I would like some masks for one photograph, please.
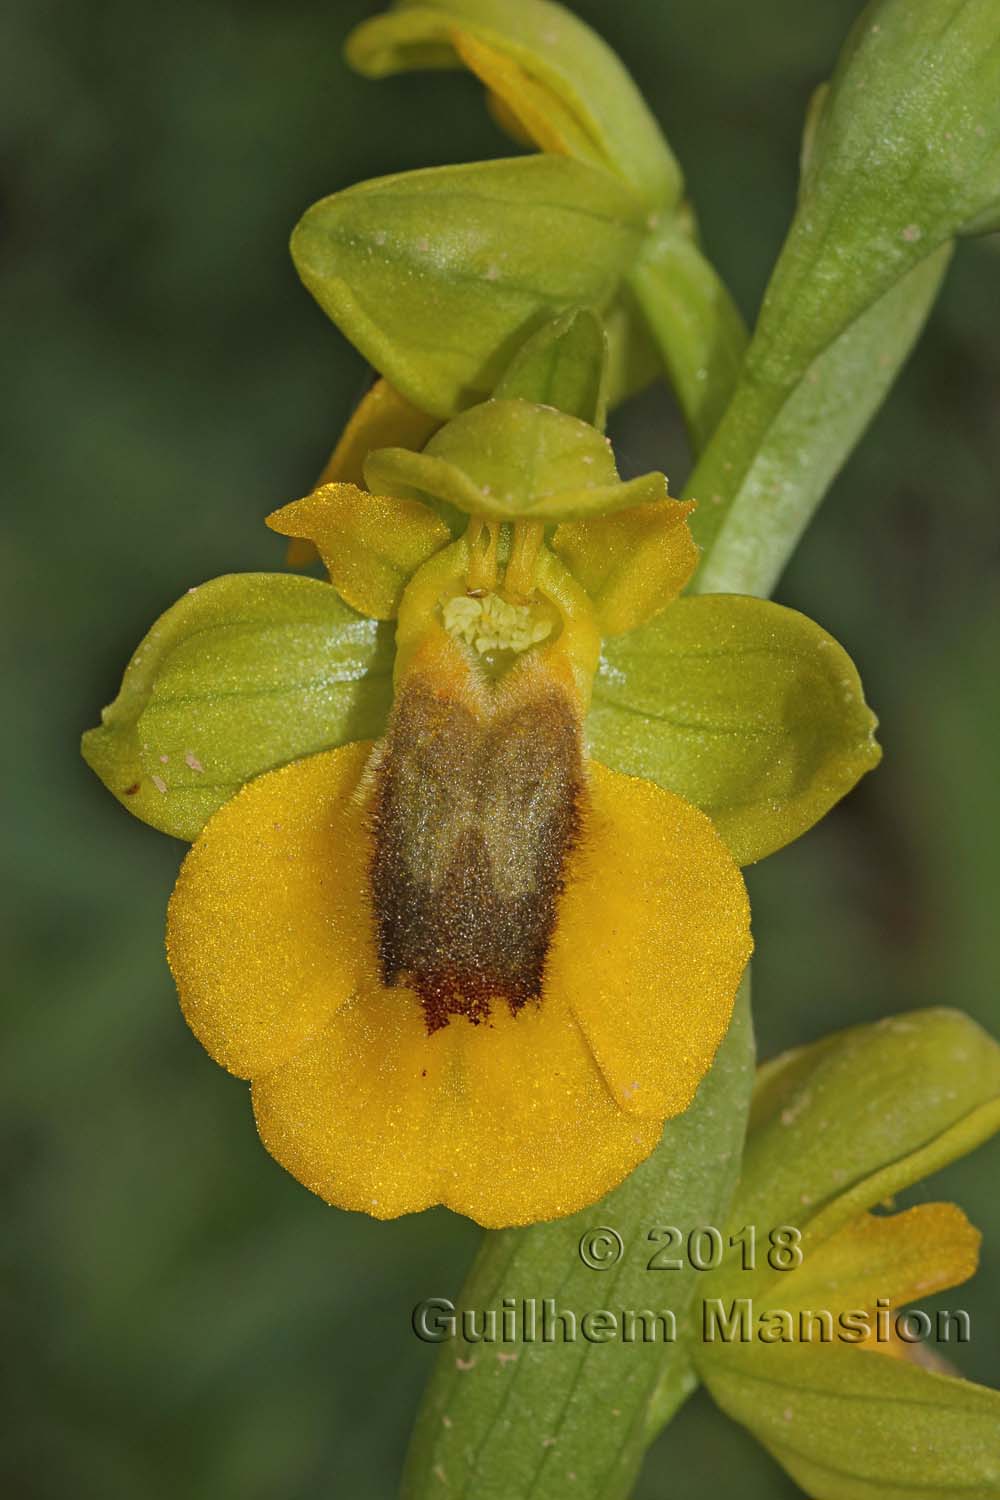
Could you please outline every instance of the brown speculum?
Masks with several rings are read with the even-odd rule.
[[[563,692],[542,677],[526,677],[526,692],[500,698],[489,709],[439,693],[419,675],[404,685],[396,702],[375,784],[372,880],[382,983],[414,989],[422,1002],[429,1032],[459,1015],[476,1024],[489,1018],[493,1002],[505,1002],[514,1014],[529,1001],[541,998],[543,975],[567,855],[577,837],[584,769],[579,722]]]

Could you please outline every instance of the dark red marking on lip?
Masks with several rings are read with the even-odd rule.
[[[429,1032],[459,1015],[476,1024],[489,1019],[492,1002],[505,1001],[514,1014],[529,1000],[540,1000],[545,960],[555,920],[565,858],[578,833],[583,767],[579,723],[564,695],[547,685],[484,722],[462,703],[440,696],[419,680],[405,687],[393,710],[384,756],[376,774],[372,879],[382,982],[414,989],[422,1001]]]

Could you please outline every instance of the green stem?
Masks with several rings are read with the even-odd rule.
[[[692,239],[688,226],[677,216],[665,217],[646,238],[628,281],[660,354],[671,385],[678,399],[695,453],[702,450],[716,428],[737,383],[747,344],[747,332],[740,314],[714,267]]]

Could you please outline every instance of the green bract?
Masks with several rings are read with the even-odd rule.
[[[994,1500],[1000,1487],[1000,1393],[911,1366],[900,1360],[839,1345],[729,1344],[710,1365],[703,1361],[701,1373],[719,1407],[751,1430],[812,1500]]]
[[[769,602],[746,597],[721,595],[680,599],[642,628],[605,642],[587,727],[592,755],[614,768],[650,779],[701,807],[714,821],[739,862],[750,863],[789,843],[818,821],[881,757],[873,735],[876,725],[852,661],[834,639],[804,615]]]
[[[761,1255],[755,1271],[729,1268],[713,1272],[704,1285],[705,1309],[721,1303],[728,1314],[741,1299],[779,1319],[795,1316],[795,1309],[858,1310],[911,1301],[915,1292],[954,1285],[974,1270],[978,1236],[956,1208],[932,1203],[898,1214],[872,1216],[866,1211],[978,1145],[1000,1128],[1000,1048],[973,1022],[955,1011],[927,1010],[846,1031],[777,1059],[759,1071],[741,1177],[729,1222],[741,1232],[755,1224],[761,1245],[778,1225],[801,1229],[801,1268],[778,1271]],[[814,1500],[945,1500],[953,1495],[985,1500],[1000,1488],[1000,1394],[844,1342],[795,1337],[778,1340],[704,1338],[705,1323],[694,1353],[699,1373],[722,1408],[754,1433]]]
[[[405,4],[359,27],[348,44],[348,60],[369,76],[382,78],[401,69],[466,65],[485,84],[498,119],[529,145],[617,174],[652,212],[644,220],[644,248],[625,289],[606,311],[613,355],[609,389],[614,402],[654,380],[661,363],[675,389],[696,453],[705,445],[730,395],[747,340],[742,320],[713,267],[697,247],[692,215],[680,201],[681,173],[626,71],[605,44],[562,7],[537,0],[446,0],[440,4]]]
[[[705,566],[708,587],[767,591],[801,529],[905,358],[932,303],[954,236],[993,226],[1000,200],[1000,63],[995,0],[874,0],[857,20],[829,88],[815,96],[807,122],[801,191],[796,215],[770,282],[735,395],[691,481],[690,493],[714,503],[703,507],[694,529],[711,556]],[[834,414],[834,430],[826,427],[827,410]]]
[[[213,812],[251,778],[297,757],[382,733],[391,700],[391,632],[347,609],[330,586],[317,580],[270,574],[237,574],[218,578],[190,591],[157,621],[132,657],[116,700],[102,712],[102,725],[83,736],[83,754],[88,763],[126,809],[158,829],[184,839],[193,839]]]
[[[595,427],[554,408],[519,399],[493,399],[470,409],[440,429],[420,454],[402,448],[375,450],[364,467],[368,489],[404,497],[441,500],[463,512],[505,521],[517,519],[562,520],[607,513],[666,498],[668,486],[664,475],[651,473],[627,482],[619,480],[610,445]]]
[[[644,223],[643,206],[626,187],[604,172],[561,157],[536,156],[408,173],[367,182],[321,201],[307,212],[292,235],[292,254],[302,280],[331,318],[379,371],[418,408],[446,419],[491,392],[526,337],[572,305],[609,309],[637,252]]]
[[[914,266],[942,244],[994,212],[1000,199],[1000,61],[995,0],[874,0],[857,21],[814,120],[796,218],[775,271],[748,359],[748,371],[765,384],[787,387],[842,330]]]
[[[655,121],[625,67],[603,40],[561,5],[534,0],[400,0],[388,13],[361,24],[347,42],[347,60],[361,72],[375,79],[409,69],[463,66],[457,47],[465,36],[495,51],[499,66],[517,70],[517,98],[528,118],[515,108],[515,119],[529,135],[536,118],[578,158],[622,177],[652,209],[676,203],[681,189],[681,173]]]

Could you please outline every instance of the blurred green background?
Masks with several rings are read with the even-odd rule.
[[[162,955],[163,911],[182,847],[128,818],[76,757],[77,737],[114,693],[126,657],[155,616],[189,586],[223,571],[279,567],[283,552],[260,518],[307,489],[365,377],[362,365],[298,285],[285,248],[293,221],[314,198],[378,172],[506,153],[471,79],[438,74],[373,85],[350,76],[338,58],[342,36],[370,7],[299,0],[177,0],[170,6],[31,0],[0,20],[3,91],[5,573],[10,669],[6,835],[9,999],[2,1056],[4,1427],[0,1480],[12,1497],[219,1500],[392,1496],[413,1409],[433,1354],[408,1332],[415,1300],[456,1291],[477,1237],[473,1226],[442,1211],[384,1226],[326,1208],[280,1170],[256,1143],[244,1086],[214,1067],[183,1026]],[[832,630],[856,656],[883,724],[884,766],[817,830],[754,872],[756,1016],[763,1055],[840,1025],[919,1005],[955,1003],[1000,1034],[996,853],[998,710],[999,247],[996,239],[963,246],[931,326],[897,390],[836,486],[778,593]],[[793,208],[800,120],[858,8],[854,1],[588,0],[577,7],[629,61],[685,166],[709,250],[751,316]],[[639,1495],[716,1495],[738,1464],[743,1497],[798,1493],[753,1443],[698,1396],[650,1454]],[[948,1302],[973,1312],[965,1370],[1000,1385],[1000,1142],[928,1189],[958,1198],[988,1233],[983,1270]],[[617,422],[625,468],[662,463],[679,488],[687,457],[665,394],[652,392]]]

